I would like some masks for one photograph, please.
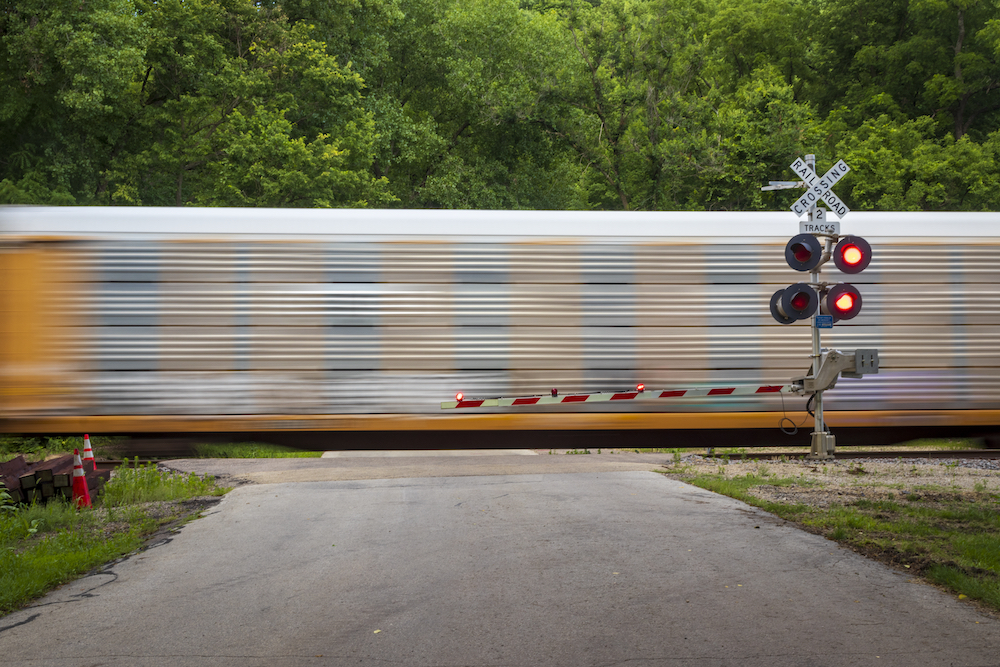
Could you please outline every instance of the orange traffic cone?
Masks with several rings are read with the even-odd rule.
[[[96,470],[96,460],[95,460],[88,434],[85,434],[84,439],[84,451],[82,459],[84,463],[89,461],[93,470]]]
[[[91,500],[83,467],[78,450],[74,449],[73,492],[73,498],[74,504],[78,507],[91,507]]]

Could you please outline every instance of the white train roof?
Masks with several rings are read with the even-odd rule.
[[[555,237],[645,240],[651,241],[697,239],[744,241],[788,237],[798,232],[799,220],[791,211],[763,212],[650,212],[340,209],[193,208],[187,207],[62,207],[0,206],[0,234],[8,236],[51,236],[89,238],[195,238],[212,237],[274,239],[382,238],[387,237],[423,239],[434,238],[488,237],[499,239]],[[869,237],[942,239],[951,237],[993,239],[1000,235],[1000,213],[852,212],[841,221],[841,232]]]

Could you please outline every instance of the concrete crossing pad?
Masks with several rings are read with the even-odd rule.
[[[322,453],[321,458],[411,458],[481,456],[534,456],[538,454],[534,449],[501,449],[467,450],[458,449],[454,450],[443,449],[441,450],[357,450],[327,451]]]
[[[0,619],[0,654],[15,665],[216,665],[599,666],[609,665],[720,666],[991,666],[999,663],[1000,622],[941,592],[746,505],[653,473],[635,471],[393,479],[250,485],[235,489],[206,517],[187,525],[170,541],[58,590],[32,607]]]

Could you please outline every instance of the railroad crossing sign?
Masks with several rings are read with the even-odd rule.
[[[802,178],[802,185],[808,189],[790,208],[794,213],[800,217],[804,215],[821,200],[825,202],[836,216],[842,219],[850,210],[842,200],[833,193],[832,188],[851,168],[841,159],[822,177],[818,177],[811,167],[801,158],[797,158],[789,167]]]

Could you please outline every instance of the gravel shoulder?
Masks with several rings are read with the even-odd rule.
[[[751,461],[710,459],[695,455],[685,455],[679,463],[669,467],[669,474],[721,474],[727,478],[754,475],[801,480],[796,485],[782,486],[761,485],[750,490],[751,494],[760,499],[786,503],[801,503],[816,507],[827,507],[832,503],[845,504],[859,499],[880,500],[916,495],[926,500],[944,494],[976,499],[985,494],[1000,494],[1000,459],[857,459],[820,462],[801,460],[755,460]]]

